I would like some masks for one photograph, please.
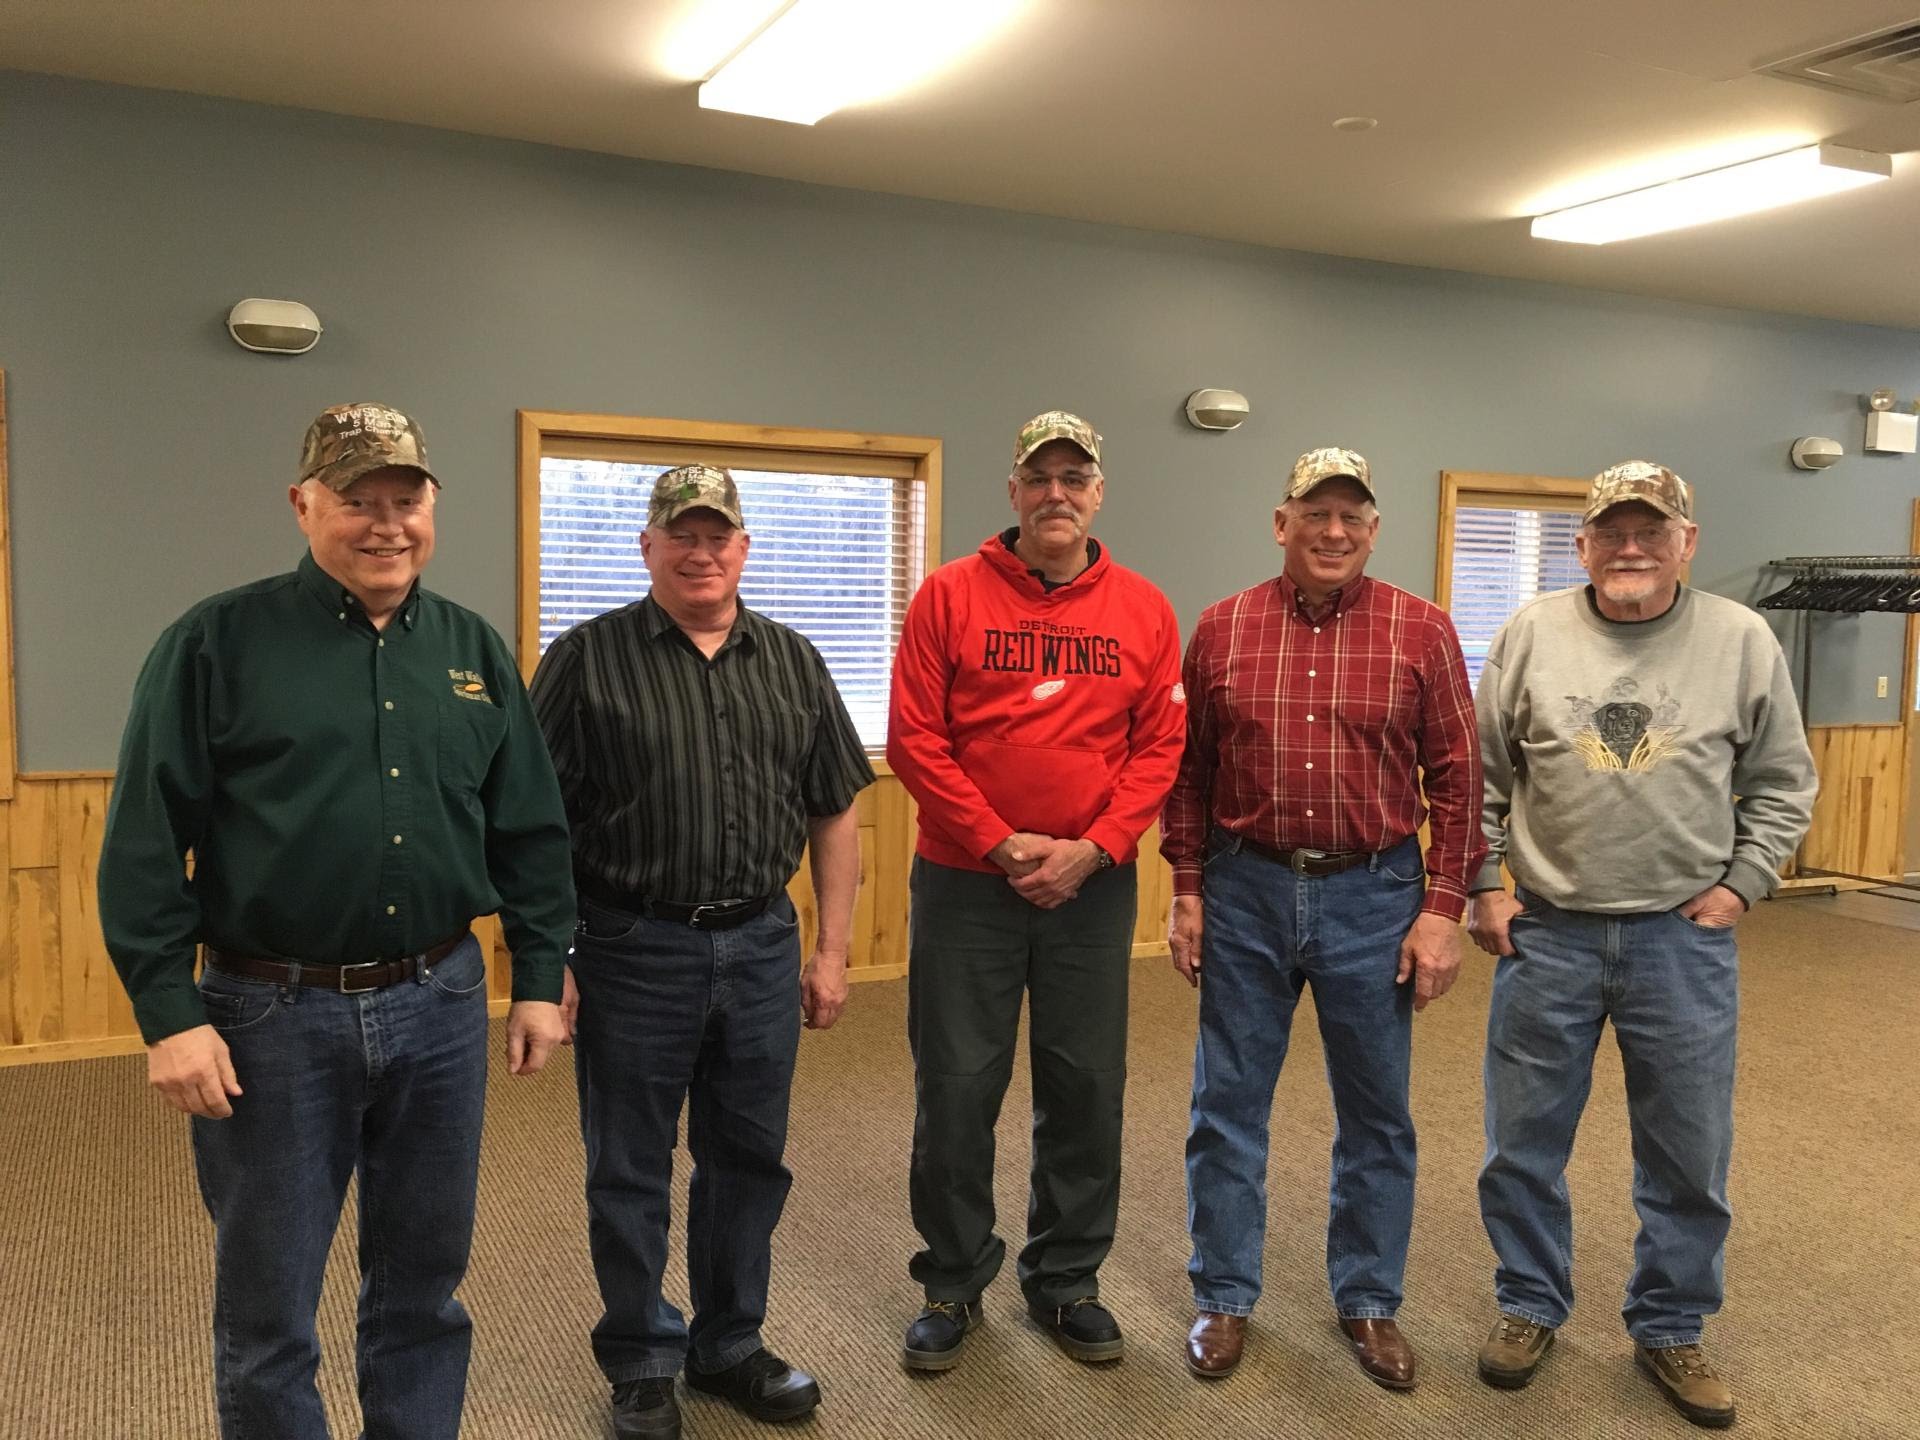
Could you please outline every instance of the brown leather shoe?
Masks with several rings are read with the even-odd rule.
[[[1338,1322],[1363,1370],[1379,1385],[1396,1390],[1410,1390],[1415,1386],[1416,1357],[1393,1319],[1352,1319],[1340,1318]]]
[[[1186,1341],[1186,1360],[1189,1371],[1197,1377],[1205,1379],[1222,1379],[1232,1373],[1242,1358],[1246,1321],[1244,1316],[1201,1311],[1197,1314]]]

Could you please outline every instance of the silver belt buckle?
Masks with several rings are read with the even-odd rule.
[[[380,987],[379,985],[349,986],[347,978],[349,972],[376,969],[383,969],[391,962],[375,961],[341,967],[338,985],[339,993],[346,994],[367,993]]]
[[[1307,877],[1307,866],[1313,862],[1325,860],[1328,852],[1314,849],[1297,849],[1291,854],[1290,867],[1297,876]]]
[[[696,904],[686,922],[691,929],[701,929],[702,921],[710,912],[717,912],[727,907],[725,902]]]

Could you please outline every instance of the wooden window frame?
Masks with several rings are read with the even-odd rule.
[[[1590,485],[1588,481],[1560,477],[1482,472],[1442,471],[1436,553],[1435,604],[1450,612],[1455,528],[1458,510],[1484,501],[1501,508],[1531,508],[1578,513]]]
[[[521,409],[517,413],[517,500],[518,516],[516,622],[517,657],[524,679],[530,680],[539,659],[541,460],[547,453],[596,445],[632,452],[632,459],[674,464],[699,462],[755,468],[783,468],[852,461],[865,473],[911,479],[924,487],[923,575],[931,572],[940,562],[942,441],[929,437],[707,421]]]

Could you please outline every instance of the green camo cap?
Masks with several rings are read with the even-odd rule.
[[[336,492],[343,491],[363,475],[390,465],[414,469],[438,486],[439,482],[429,467],[420,428],[412,419],[389,406],[365,402],[330,407],[313,420],[304,438],[298,481],[317,479]]]
[[[668,523],[690,510],[703,508],[715,511],[738,528],[745,529],[736,485],[728,470],[698,463],[669,469],[658,476],[649,506],[648,527],[654,527]]]
[[[1366,492],[1369,500],[1376,500],[1368,462],[1358,452],[1342,447],[1321,447],[1302,454],[1295,463],[1290,473],[1286,493],[1288,499],[1302,498],[1321,483],[1334,478],[1350,478]]]
[[[1085,452],[1097,465],[1100,461],[1101,437],[1088,422],[1073,413],[1062,410],[1051,410],[1037,415],[1025,423],[1017,434],[1014,461],[1016,465],[1022,464],[1040,447],[1054,440],[1067,440]]]
[[[1591,484],[1582,523],[1589,523],[1611,506],[1629,502],[1644,503],[1670,518],[1691,523],[1693,508],[1691,487],[1671,469],[1653,462],[1634,460],[1613,465],[1599,473]]]

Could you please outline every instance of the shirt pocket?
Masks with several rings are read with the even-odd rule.
[[[1340,724],[1348,730],[1370,736],[1378,736],[1406,728],[1410,723],[1418,703],[1418,684],[1409,666],[1389,661],[1386,675],[1377,678],[1371,675],[1358,676],[1353,689],[1340,697],[1333,707]]]
[[[743,708],[740,738],[747,753],[764,765],[767,773],[785,781],[798,773],[810,750],[816,722],[812,711],[781,696],[762,692],[753,696]]]
[[[450,793],[469,797],[475,795],[482,785],[505,738],[507,723],[505,713],[488,702],[447,699],[441,703],[438,721],[436,766],[439,785]]]

